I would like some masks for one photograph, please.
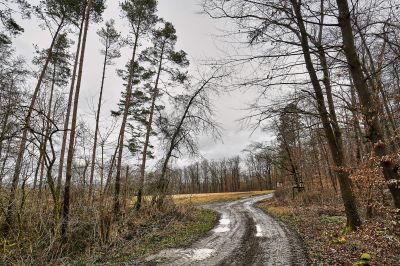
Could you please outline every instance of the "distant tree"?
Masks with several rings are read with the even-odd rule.
[[[277,138],[280,144],[281,150],[281,156],[282,164],[285,164],[289,166],[284,166],[293,177],[294,185],[299,186],[302,179],[302,175],[300,171],[299,172],[298,160],[297,160],[299,153],[297,152],[298,148],[298,136],[300,129],[300,114],[301,110],[297,107],[295,103],[291,103],[286,106],[282,111],[279,118],[279,121],[277,126],[278,134]]]

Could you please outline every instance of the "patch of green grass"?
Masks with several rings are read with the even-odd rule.
[[[174,220],[164,227],[148,234],[142,238],[130,241],[122,248],[118,250],[113,249],[97,254],[96,258],[92,258],[90,262],[77,261],[72,264],[75,265],[119,265],[132,262],[133,261],[168,248],[183,247],[188,245],[205,234],[213,228],[217,221],[218,215],[216,212],[210,210],[193,208],[188,214],[188,218],[182,221],[178,220]]]
[[[203,235],[214,227],[217,218],[217,214],[211,210],[199,209],[195,209],[195,213],[191,220],[188,224],[177,224],[173,225],[165,231],[164,231],[159,234],[152,237],[148,242],[146,246],[151,250],[159,249],[159,250],[172,247],[180,246],[184,246],[188,245],[200,236]]]

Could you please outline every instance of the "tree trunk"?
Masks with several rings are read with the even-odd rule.
[[[361,221],[358,212],[349,177],[349,174],[341,169],[342,168],[346,167],[345,159],[342,146],[341,135],[335,135],[336,132],[329,121],[329,116],[325,104],[323,92],[319,82],[319,80],[315,70],[311,56],[307,33],[302,16],[300,4],[297,0],[291,0],[292,5],[295,13],[300,32],[300,39],[307,70],[308,71],[315,94],[317,102],[317,107],[329,145],[335,164],[339,169],[337,173],[341,190],[342,199],[344,203],[347,220],[347,226],[351,231],[361,225]]]
[[[380,162],[389,189],[392,195],[396,208],[400,208],[400,187],[398,183],[400,182],[400,177],[398,173],[399,166],[390,158],[386,140],[384,139],[382,125],[379,115],[379,109],[380,103],[367,83],[367,79],[365,78],[359,58],[357,54],[352,28],[349,8],[347,0],[336,0],[339,11],[339,25],[342,33],[343,43],[343,47],[355,87],[362,106],[362,111],[366,119],[366,122],[368,126],[368,133],[367,138],[372,142],[374,151]]]
[[[155,109],[156,102],[159,92],[158,86],[160,77],[162,70],[162,65],[164,53],[164,49],[165,41],[162,46],[159,64],[155,83],[154,90],[152,97],[152,102],[150,110],[149,119],[146,131],[145,139],[142,156],[142,163],[140,169],[140,175],[139,186],[135,208],[137,211],[140,210],[142,203],[142,196],[144,188],[145,174],[148,146],[151,133],[152,129],[153,117]]]
[[[86,43],[90,20],[90,15],[92,3],[92,0],[88,0],[85,16],[85,24],[83,33],[82,44],[77,81],[75,93],[73,113],[72,116],[71,131],[69,141],[69,146],[67,158],[66,179],[65,181],[64,196],[62,219],[61,232],[63,242],[65,243],[67,239],[67,233],[69,217],[70,203],[70,188],[72,176],[72,169],[74,153],[75,151],[74,146],[76,131],[77,117],[79,98],[81,84],[82,78],[83,66],[85,54]]]
[[[96,155],[97,143],[99,127],[100,114],[101,110],[102,100],[104,85],[106,71],[108,52],[108,46],[106,45],[105,53],[104,57],[103,68],[101,84],[100,92],[96,116],[96,123],[94,137],[94,141],[92,155],[90,174],[89,185],[89,197],[90,201],[92,199],[93,187],[94,172]]]
[[[64,16],[60,22],[56,31],[54,35],[50,46],[47,53],[47,57],[44,65],[41,72],[29,105],[28,112],[24,120],[24,125],[21,138],[17,159],[15,165],[15,170],[13,175],[11,188],[5,217],[5,221],[2,227],[2,230],[5,235],[9,233],[10,227],[12,225],[16,200],[16,193],[18,186],[22,167],[27,141],[28,133],[30,126],[33,111],[39,92],[41,85],[49,64],[50,60],[52,56],[52,51],[56,41],[56,39],[62,28],[64,23]]]
[[[76,74],[78,66],[80,51],[81,42],[83,30],[84,17],[83,15],[81,22],[79,34],[77,47],[76,51],[72,77],[68,99],[67,109],[66,114],[64,119],[63,136],[62,140],[60,156],[58,173],[57,182],[57,193],[59,198],[60,196],[61,189],[62,183],[62,179],[64,167],[64,163],[66,147],[66,143],[67,143],[69,123],[72,106],[72,102],[73,98]]]
[[[139,37],[140,21],[138,23],[137,31],[135,34],[135,40],[130,63],[129,72],[128,82],[126,92],[124,108],[123,118],[120,130],[119,137],[118,155],[117,166],[117,170],[115,184],[113,210],[114,219],[118,218],[120,210],[120,202],[121,172],[124,143],[125,130],[127,122],[129,111],[129,107],[131,102],[133,81],[134,70],[135,72],[134,66]]]

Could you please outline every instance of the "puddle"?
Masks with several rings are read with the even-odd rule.
[[[256,237],[263,237],[263,233],[261,232],[263,232],[261,226],[260,225],[256,225],[256,231],[257,229]]]
[[[216,228],[212,230],[217,233],[221,233],[230,231],[230,228],[229,227],[219,226]]]
[[[212,230],[217,233],[222,233],[230,231],[229,225],[231,222],[231,220],[227,218],[229,216],[223,215],[220,220],[219,222],[219,226]]]
[[[193,253],[191,257],[192,257],[193,260],[203,260],[211,256],[214,251],[213,249],[196,249],[192,250]]]
[[[229,225],[230,223],[230,219],[224,218],[220,220],[220,224],[223,225]]]

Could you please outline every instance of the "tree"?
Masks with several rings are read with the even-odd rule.
[[[302,175],[299,171],[299,167],[295,158],[298,158],[299,154],[300,153],[296,152],[298,145],[298,136],[300,128],[300,123],[299,110],[294,102],[286,106],[282,112],[279,119],[278,130],[278,140],[281,145],[282,160],[287,161],[281,163],[288,163],[290,166],[285,168],[290,172],[293,177],[294,182],[296,186],[300,186],[300,182],[302,182]]]
[[[141,55],[141,60],[149,63],[157,68],[156,73],[156,78],[154,84],[154,88],[152,89],[151,104],[148,116],[147,125],[144,144],[143,143],[142,160],[140,170],[140,176],[137,200],[135,206],[136,210],[140,209],[142,202],[142,196],[144,187],[145,177],[146,163],[151,132],[152,132],[153,117],[156,109],[156,102],[160,94],[160,90],[159,86],[163,73],[166,72],[170,74],[172,80],[179,81],[179,83],[183,83],[186,79],[186,74],[181,72],[178,68],[173,68],[174,66],[182,68],[183,67],[187,67],[189,64],[184,51],[180,51],[176,52],[174,48],[177,40],[176,31],[172,24],[166,21],[161,28],[154,31],[153,36],[153,47],[146,49]]]
[[[12,181],[8,205],[7,204],[6,219],[3,228],[3,232],[7,234],[12,224],[14,208],[15,208],[16,192],[19,182],[27,140],[33,110],[45,75],[52,56],[54,46],[58,36],[64,26],[68,23],[75,13],[75,9],[79,1],[55,0],[50,0],[45,2],[42,1],[39,6],[34,9],[39,17],[44,21],[46,26],[50,28],[52,26],[48,20],[50,19],[55,22],[55,30],[52,36],[52,40],[47,52],[47,56],[45,62],[39,75],[37,83],[34,89],[24,122],[24,127],[22,131],[18,156],[15,165],[15,169]]]
[[[73,161],[75,149],[74,145],[76,132],[77,117],[78,109],[79,97],[81,85],[83,69],[85,54],[87,37],[90,21],[90,16],[92,12],[92,4],[95,2],[92,0],[88,0],[86,7],[85,14],[85,22],[82,39],[82,45],[80,53],[79,68],[77,78],[77,82],[75,90],[74,106],[72,115],[71,128],[67,159],[65,187],[64,185],[63,205],[62,220],[61,233],[64,243],[67,239],[67,233],[69,217],[70,207],[70,188],[71,184],[72,172]]]
[[[125,96],[124,109],[121,126],[119,134],[119,141],[117,157],[116,173],[114,195],[113,213],[115,218],[119,216],[120,210],[120,198],[122,161],[125,136],[125,131],[127,123],[130,101],[132,97],[132,88],[136,69],[135,66],[138,46],[141,38],[149,32],[157,20],[155,13],[157,8],[157,0],[141,0],[137,1],[127,0],[121,4],[121,8],[125,17],[128,21],[133,35],[132,52],[131,58],[129,62],[128,79],[126,87],[126,92]]]
[[[362,107],[362,112],[365,117],[368,128],[367,138],[372,142],[374,151],[379,160],[389,189],[392,195],[396,208],[400,208],[400,187],[398,184],[400,181],[400,177],[398,172],[399,166],[390,155],[389,149],[387,146],[388,141],[384,138],[383,127],[380,117],[379,111],[381,108],[382,103],[376,97],[368,84],[368,79],[370,78],[365,77],[357,51],[355,44],[350,11],[347,0],[337,0],[339,15],[338,19],[343,41],[343,48],[350,71],[352,79]]]
[[[0,173],[0,188],[1,188],[9,171],[7,168],[13,156],[12,150],[18,141],[17,136],[18,138],[20,127],[18,121],[23,115],[21,108],[25,99],[23,95],[22,87],[25,83],[29,72],[26,70],[25,61],[20,58],[15,58],[15,51],[8,46],[0,46],[0,160],[1,164]]]
[[[92,155],[90,175],[89,186],[89,197],[92,197],[93,189],[93,185],[95,162],[96,157],[97,141],[99,128],[99,124],[103,93],[106,70],[107,65],[113,64],[113,59],[117,58],[121,56],[119,51],[120,47],[119,43],[120,35],[115,28],[115,20],[111,20],[105,23],[107,24],[97,32],[104,47],[101,52],[104,56],[103,69],[100,90],[97,110],[96,115],[96,123],[94,135],[94,139]]]
[[[69,62],[70,57],[68,52],[70,44],[66,34],[62,33],[58,37],[54,46],[54,51],[51,56],[50,63],[52,68],[44,79],[44,83],[49,85],[50,89],[50,92],[48,96],[47,111],[43,111],[44,126],[41,135],[42,140],[40,144],[39,151],[40,153],[38,165],[41,165],[41,170],[39,184],[39,196],[41,196],[42,186],[42,182],[44,171],[44,166],[48,165],[47,174],[47,178],[48,182],[51,187],[51,192],[55,192],[55,187],[53,187],[54,182],[52,179],[52,169],[54,165],[55,155],[50,164],[49,162],[47,153],[49,137],[59,131],[58,129],[54,133],[53,128],[55,123],[53,119],[56,108],[55,102],[56,86],[63,87],[67,85],[67,81],[70,75]],[[46,57],[46,51],[41,51],[36,59],[34,59],[34,63],[38,65],[42,64]],[[59,195],[53,195],[56,213],[59,211]],[[54,148],[51,142],[52,153],[54,153]],[[36,184],[36,176],[35,174],[34,189]]]
[[[175,118],[171,121],[165,117],[159,122],[162,127],[162,133],[165,137],[166,141],[166,148],[164,157],[162,161],[161,171],[154,196],[152,201],[160,208],[163,204],[167,193],[168,187],[167,171],[170,160],[174,153],[178,152],[182,149],[186,149],[190,154],[197,154],[196,137],[200,132],[210,132],[217,138],[219,134],[217,123],[212,118],[213,111],[208,98],[208,90],[214,89],[218,86],[216,82],[227,75],[221,72],[221,69],[217,68],[206,78],[202,78],[197,85],[198,87],[189,94],[181,95],[175,99],[178,105],[175,109],[177,110]]]

